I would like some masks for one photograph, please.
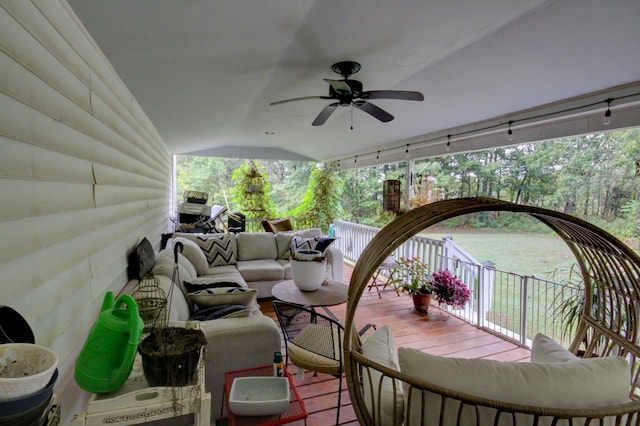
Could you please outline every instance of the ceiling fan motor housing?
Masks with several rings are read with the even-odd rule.
[[[348,107],[352,106],[365,112],[382,122],[388,122],[394,119],[394,116],[372,103],[367,101],[371,99],[390,99],[420,101],[424,100],[422,93],[413,91],[389,90],[385,90],[363,91],[363,84],[359,81],[349,79],[349,76],[359,71],[361,67],[359,63],[351,61],[344,61],[333,64],[332,70],[342,76],[343,80],[327,79],[323,80],[329,84],[329,96],[310,96],[290,99],[271,103],[270,105],[275,105],[293,101],[315,98],[333,100],[338,102],[333,102],[324,107],[312,123],[313,126],[319,126],[325,123],[338,106]]]
[[[332,65],[332,70],[336,73],[342,76],[346,79],[351,75],[355,74],[361,69],[361,65],[357,62],[353,61],[341,61],[343,62],[338,62]]]
[[[345,79],[344,81],[350,89],[349,91],[334,88],[331,84],[329,87],[329,96],[334,98],[338,100],[341,106],[349,106],[354,99],[359,97],[363,89],[363,86],[361,82],[356,80],[351,80]]]

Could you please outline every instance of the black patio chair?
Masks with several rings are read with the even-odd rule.
[[[273,307],[279,322],[285,342],[286,356],[286,366],[290,360],[293,365],[310,371],[332,375],[338,378],[338,400],[336,420],[338,426],[341,404],[343,364],[342,359],[342,341],[344,333],[344,329],[342,325],[331,317],[318,313],[314,309],[284,302],[273,301]]]

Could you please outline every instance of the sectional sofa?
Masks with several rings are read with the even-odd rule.
[[[195,267],[199,282],[210,280],[229,280],[258,290],[257,298],[272,298],[271,289],[278,283],[292,278],[289,258],[294,251],[301,249],[318,249],[324,252],[327,259],[326,278],[330,280],[343,281],[343,257],[341,251],[331,245],[333,238],[323,237],[319,228],[314,228],[306,230],[271,233],[266,232],[230,234],[226,233],[208,234],[175,233],[166,246],[171,249],[173,242],[183,242],[183,254]]]
[[[261,313],[257,298],[271,298],[271,289],[275,284],[291,277],[288,255],[297,248],[319,248],[318,243],[327,244],[327,240],[319,236],[319,229],[286,233],[192,234],[175,233],[168,241],[165,249],[152,254],[153,274],[167,295],[171,290],[170,320],[175,321],[199,320],[208,342],[205,357],[205,374],[206,388],[212,395],[212,420],[221,417],[222,391],[225,372],[272,363],[274,351],[281,351],[281,338],[279,329],[272,319]],[[342,255],[338,249],[330,247],[324,251],[327,258],[327,279],[342,279],[343,270]],[[137,285],[137,280],[131,280],[124,291],[132,294]],[[183,244],[182,252],[173,249],[179,241]],[[179,281],[180,288],[173,286],[173,280]]]

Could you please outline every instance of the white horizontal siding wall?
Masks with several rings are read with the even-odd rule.
[[[106,290],[117,292],[126,284],[127,254],[142,237],[147,237],[157,247],[161,234],[169,229],[172,157],[154,127],[64,0],[0,0],[0,304],[12,307],[25,317],[35,332],[37,343],[53,348],[61,358],[56,392],[61,396],[64,420],[82,405],[72,401],[84,399],[72,380],[75,360],[97,315]]]

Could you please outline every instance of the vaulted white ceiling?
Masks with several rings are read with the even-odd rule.
[[[417,156],[441,154],[446,135],[453,135],[453,149],[464,150],[505,144],[506,125],[510,121],[523,142],[561,134],[534,126],[553,116],[570,123],[573,112],[591,116],[589,123],[577,125],[569,132],[598,130],[593,117],[603,115],[607,98],[613,98],[614,126],[640,125],[640,0],[631,0],[275,0],[138,0],[67,0],[143,108],[173,153],[192,153],[245,158],[330,160],[354,158],[355,154],[371,162],[373,153],[382,152],[386,161],[401,157],[408,143]],[[331,70],[332,63],[344,60],[358,61],[363,68],[351,78],[361,81],[365,90],[393,89],[421,91],[425,101],[372,100],[396,118],[386,124],[357,109],[339,107],[323,126],[310,126],[320,110],[332,101],[313,99],[270,106],[270,102],[297,97],[328,94],[328,85],[322,78],[341,78]],[[489,128],[484,140],[463,140],[468,131]]]

